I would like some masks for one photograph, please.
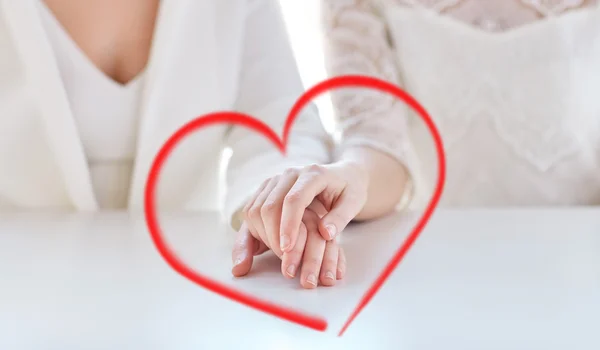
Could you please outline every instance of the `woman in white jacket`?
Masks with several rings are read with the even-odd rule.
[[[0,0],[0,200],[3,210],[38,209],[94,210],[101,209],[140,209],[143,204],[143,189],[150,164],[161,145],[179,127],[202,114],[223,110],[236,110],[256,116],[280,133],[289,108],[303,91],[275,1],[263,0],[188,1],[182,0],[126,1]],[[328,140],[315,111],[307,109],[293,129],[289,157],[284,157],[264,139],[242,128],[218,126],[199,132],[182,143],[165,169],[159,185],[161,210],[218,209],[218,170],[223,146],[230,146],[233,152],[229,165],[225,211],[230,218],[264,179],[290,166],[327,161]]]
[[[221,0],[217,1],[159,0],[108,0],[85,1],[63,0],[0,0],[0,211],[36,210],[68,210],[85,211],[108,210],[142,210],[145,183],[150,165],[159,148],[173,132],[192,119],[209,112],[233,110],[250,114],[262,120],[277,132],[282,132],[288,110],[303,91],[277,3],[273,0]],[[287,156],[283,156],[268,141],[244,128],[224,125],[201,130],[181,144],[168,162],[160,179],[157,198],[161,211],[221,209],[219,171],[223,148],[230,147],[232,152],[227,171],[227,186],[224,209],[227,220],[239,227],[234,217],[264,180],[290,167],[328,162],[329,140],[314,109],[305,108],[292,130]]]

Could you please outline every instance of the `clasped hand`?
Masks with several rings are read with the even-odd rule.
[[[290,168],[283,173],[266,180],[243,209],[244,221],[238,233],[232,254],[234,265],[232,272],[236,276],[246,275],[251,269],[254,257],[270,250],[281,260],[281,273],[288,278],[295,278],[300,270],[300,284],[305,288],[314,288],[318,285],[333,286],[336,281],[344,277],[346,266],[344,251],[337,243],[337,236],[360,211],[366,202],[367,185],[366,172],[359,165],[349,162],[339,162],[328,165],[313,165],[302,168]]]

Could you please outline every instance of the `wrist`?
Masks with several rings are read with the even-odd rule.
[[[365,190],[368,186],[370,177],[368,166],[365,162],[358,159],[342,159],[325,166],[335,172],[339,177],[345,179],[348,183],[352,183],[361,185]]]
[[[355,146],[347,148],[341,153],[336,161],[341,167],[354,170],[360,173],[365,179],[367,182],[369,177],[374,150],[366,147]]]

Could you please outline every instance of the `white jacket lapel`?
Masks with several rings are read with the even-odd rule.
[[[184,124],[201,114],[213,111],[220,106],[217,67],[216,9],[216,2],[212,0],[163,0],[158,16],[151,55],[148,65],[146,86],[143,94],[138,142],[138,149],[132,182],[129,205],[131,209],[139,209],[143,207],[144,189],[150,167],[155,155],[169,136]],[[190,159],[184,156],[170,158],[169,167],[176,175],[178,171],[184,177],[185,168]],[[169,194],[169,186],[174,187],[178,184],[161,182],[160,188],[166,187]],[[204,139],[210,144],[212,140]],[[207,153],[215,151],[206,149]]]
[[[50,145],[64,176],[64,183],[75,207],[79,210],[96,210],[98,206],[93,191],[87,162],[70,109],[68,101],[52,51],[51,47],[47,39],[34,0],[3,0],[1,8],[5,13],[5,17],[13,34],[18,51],[25,67],[31,84],[35,91]]]

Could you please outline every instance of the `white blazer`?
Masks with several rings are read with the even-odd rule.
[[[251,114],[264,121],[280,134],[289,108],[302,93],[302,86],[276,0],[162,0],[147,70],[147,82],[143,93],[136,160],[129,197],[129,209],[141,211],[146,177],[154,156],[163,143],[176,129],[197,116],[214,111],[233,110]],[[98,207],[92,188],[88,166],[52,50],[42,26],[34,0],[0,0],[0,210],[29,209],[95,211]],[[298,119],[293,130],[287,157],[282,156],[269,142],[243,128],[227,126],[217,126],[202,130],[187,138],[177,149],[162,172],[158,190],[158,201],[161,210],[207,210],[224,209],[226,217],[230,217],[265,179],[288,167],[328,162],[330,143],[315,110],[308,107]],[[222,203],[219,192],[219,169],[222,151],[228,145],[233,152],[227,171],[227,192]]]

